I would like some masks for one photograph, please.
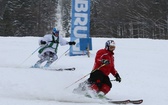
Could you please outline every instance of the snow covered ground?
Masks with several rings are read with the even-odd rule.
[[[103,103],[103,101],[93,99],[89,99],[84,97],[80,95],[73,94],[72,91],[81,82],[88,78],[87,77],[66,89],[65,88],[90,72],[92,68],[96,51],[101,48],[104,48],[104,44],[107,40],[112,38],[92,38],[93,45],[93,49],[91,52],[91,57],[89,58],[86,56],[75,56],[71,57],[67,55],[62,55],[70,46],[59,46],[58,55],[60,57],[56,62],[52,64],[51,68],[57,68],[76,67],[76,71],[50,71],[38,69],[28,68],[31,66],[38,60],[37,53],[32,54],[38,47],[38,37],[0,37],[0,104],[3,105],[75,105],[92,105],[103,104],[105,105],[109,103]],[[115,65],[122,79],[121,83],[116,82],[112,82],[113,86],[112,90],[106,96],[115,100],[132,99],[143,99],[144,101],[142,105],[168,105],[168,81],[168,40],[137,39],[114,39],[116,43],[115,58]],[[111,74],[110,78],[113,80],[114,78]],[[77,103],[73,103],[74,100]]]

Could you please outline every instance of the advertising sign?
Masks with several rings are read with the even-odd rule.
[[[76,43],[76,45],[70,47],[70,56],[79,55],[84,54],[84,52],[83,50],[82,52],[80,47],[84,45],[81,45],[86,43],[80,43],[80,38],[89,38],[90,36],[90,0],[72,0],[72,14],[71,18],[72,16],[71,25],[71,37],[70,35],[71,41],[75,41]],[[88,44],[87,42],[86,44]]]

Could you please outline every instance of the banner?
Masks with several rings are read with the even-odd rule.
[[[80,38],[89,38],[90,36],[90,0],[72,0],[72,14],[71,19],[72,17],[71,22],[71,34],[70,39],[71,37],[71,41],[75,41],[76,43],[76,45],[70,47],[70,56],[79,55],[83,55],[84,53],[85,52],[80,50],[80,46],[83,46],[81,45],[86,43],[80,43]]]

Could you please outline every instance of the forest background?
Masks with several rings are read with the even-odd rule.
[[[168,39],[168,0],[89,0],[91,1],[90,32],[90,37],[105,37],[126,38],[140,38],[163,39]],[[61,25],[59,28],[65,37],[70,37],[71,17],[71,0],[0,0],[0,36],[43,36],[44,34],[51,33],[51,29],[56,26]]]

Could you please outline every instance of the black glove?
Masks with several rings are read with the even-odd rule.
[[[115,75],[116,81],[121,82],[121,78],[119,74],[118,73]]]
[[[72,41],[67,43],[70,45],[75,45],[77,43],[74,41]]]
[[[108,61],[110,60],[103,59],[102,58],[101,62],[106,65],[111,63]]]
[[[41,40],[40,43],[41,45],[45,45],[46,43],[46,41]]]

